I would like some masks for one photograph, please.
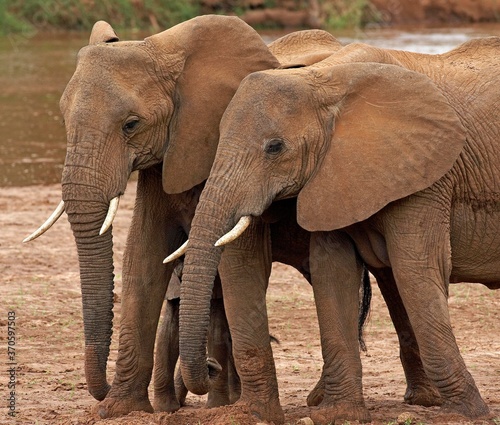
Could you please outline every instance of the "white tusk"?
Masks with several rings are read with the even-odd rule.
[[[100,230],[99,235],[101,235],[105,233],[110,227],[111,226],[117,212],[120,199],[119,195],[110,201],[108,212],[106,217]]]
[[[238,222],[231,231],[227,233],[218,240],[215,244],[216,247],[222,246],[227,244],[233,241],[239,237],[246,229],[250,225],[251,221],[251,216],[242,216]]]
[[[64,206],[64,201],[61,200],[59,204],[55,210],[45,222],[34,232],[23,240],[23,243],[25,243],[35,239],[47,231],[60,217],[64,211],[65,207]]]
[[[175,260],[180,257],[186,253],[189,240],[189,239],[181,245],[178,249],[168,256],[163,260],[163,263],[166,264]]]

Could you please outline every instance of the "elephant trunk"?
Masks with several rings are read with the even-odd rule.
[[[220,260],[222,249],[214,246],[215,242],[230,228],[234,220],[231,213],[224,209],[222,200],[221,191],[214,186],[207,184],[200,199],[200,203],[191,227],[188,252],[185,257],[181,290],[179,342],[181,371],[186,387],[195,394],[205,394],[210,390],[211,385],[217,374],[218,362],[211,360],[207,361],[207,337],[210,313],[210,306],[214,281]]]
[[[88,390],[96,400],[103,400],[110,388],[106,378],[106,368],[112,334],[114,273],[112,233],[111,229],[100,236],[99,232],[107,213],[108,205],[102,198],[102,193],[87,186],[70,183],[65,183],[63,177],[63,198],[70,223],[76,242],[79,262],[82,298],[85,342],[85,373]]]

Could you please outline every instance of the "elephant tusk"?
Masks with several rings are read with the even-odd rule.
[[[101,228],[99,234],[100,235],[104,234],[110,227],[111,226],[117,212],[120,199],[119,195],[110,201],[108,212]]]
[[[233,241],[239,237],[246,229],[250,225],[251,221],[251,216],[242,216],[238,222],[231,231],[227,233],[218,240],[215,244],[216,247],[222,246],[227,244]]]
[[[45,222],[34,232],[23,240],[23,243],[25,243],[35,239],[47,231],[60,217],[65,210],[64,201],[61,200],[55,210]]]
[[[166,264],[175,260],[180,257],[186,253],[189,240],[189,239],[181,245],[178,249],[168,256],[163,260],[163,264]]]

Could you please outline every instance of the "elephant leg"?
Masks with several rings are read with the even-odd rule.
[[[370,422],[370,415],[364,403],[362,388],[362,370],[358,334],[359,292],[363,277],[363,264],[358,260],[352,240],[343,232],[316,232],[311,235],[310,264],[312,283],[318,318],[324,364],[323,368],[324,394],[323,401],[311,412],[311,418],[315,424],[323,424],[334,423],[339,420],[366,422]]]
[[[154,412],[148,397],[148,386],[152,377],[155,338],[160,314],[168,282],[172,273],[172,265],[162,265],[163,257],[181,244],[183,236],[178,227],[172,227],[173,218],[169,219],[169,199],[162,191],[161,174],[155,169],[140,171],[139,177],[136,202],[131,226],[129,231],[123,264],[123,279],[120,327],[115,375],[111,388],[105,399],[95,406],[95,413],[104,418],[125,415],[133,411],[141,410],[149,412]]]
[[[222,369],[208,394],[207,403],[206,407],[216,407],[230,404],[229,389],[229,365],[230,343],[229,328],[224,309],[224,304],[222,296],[220,279],[216,278],[214,286],[214,296],[211,301],[210,323],[208,337],[208,344],[207,348],[209,357],[214,357],[222,367]]]
[[[270,220],[270,224],[272,243],[272,254],[273,262],[277,261],[291,266],[301,273],[306,280],[311,283],[310,267],[309,260],[310,238],[310,233],[298,225],[297,220],[297,198],[291,198],[275,202],[271,206],[265,213],[265,219]],[[316,406],[320,404],[324,396],[324,381],[322,375],[308,396],[307,401],[307,406]]]
[[[241,395],[241,382],[235,366],[232,350],[232,344],[230,345],[231,350],[229,353],[228,374],[228,378],[229,396],[230,404],[234,404],[240,399]]]
[[[312,389],[307,397],[306,402],[309,407],[317,406],[323,401],[324,397],[324,389],[325,385],[323,375],[323,373],[320,378],[313,389]]]
[[[159,332],[157,339],[154,372],[154,407],[155,411],[173,412],[180,408],[180,403],[176,395],[175,387],[174,383],[175,379],[175,369],[179,354],[179,336],[178,332],[179,326],[179,306],[180,298],[167,300],[164,317]]]
[[[371,270],[377,280],[377,282],[388,308],[390,315],[398,336],[400,348],[400,358],[404,371],[407,383],[407,388],[404,397],[405,402],[412,405],[433,406],[439,406],[442,402],[439,392],[430,379],[426,375],[420,356],[419,348],[407,314],[397,288],[391,269],[387,268],[385,269],[375,269]]]
[[[425,372],[438,389],[443,400],[442,407],[443,411],[457,413],[470,418],[477,418],[488,414],[489,410],[479,393],[478,389],[461,356],[452,329],[447,302],[449,279],[452,267],[449,228],[446,217],[439,213],[439,208],[425,208],[419,199],[419,217],[413,221],[400,211],[415,210],[415,204],[409,207],[404,203],[393,210],[386,225],[391,227],[390,238],[386,238],[387,248],[397,287],[415,335]],[[407,199],[406,203],[415,201]],[[421,223],[421,228],[416,227]]]
[[[181,406],[185,406],[185,401],[188,393],[188,389],[185,385],[180,368],[178,368],[175,377],[174,386],[175,384],[175,393],[179,402]]]
[[[266,304],[266,292],[271,269],[270,236],[268,226],[263,224],[260,219],[253,219],[250,228],[234,242],[226,246],[219,267],[222,283],[227,317],[231,334],[234,360],[241,383],[241,397],[237,404],[245,404],[253,414],[261,420],[280,424],[284,423],[284,415],[279,402],[278,387],[269,331]]]

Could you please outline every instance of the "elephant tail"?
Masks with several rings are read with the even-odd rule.
[[[367,350],[363,335],[363,329],[367,319],[369,315],[372,295],[372,291],[368,269],[364,266],[360,300],[359,311],[358,331],[361,350],[366,352]]]

